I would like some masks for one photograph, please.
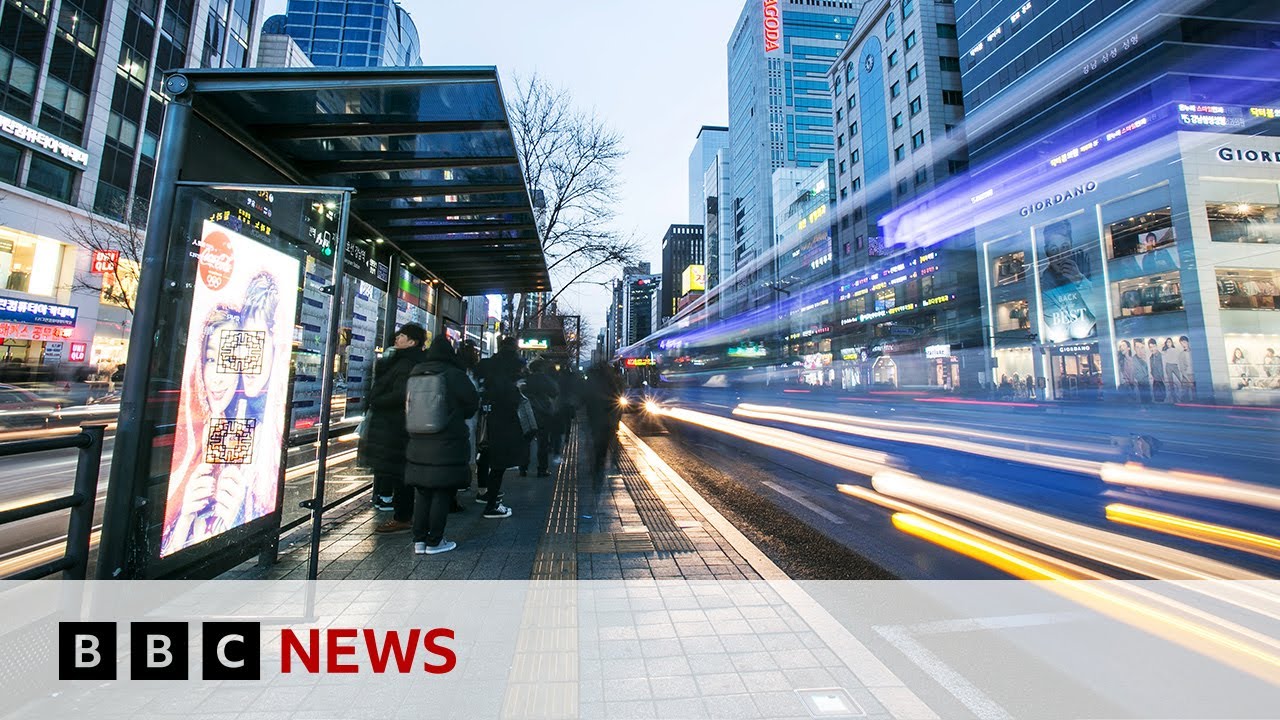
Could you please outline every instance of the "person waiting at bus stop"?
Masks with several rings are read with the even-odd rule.
[[[426,330],[419,325],[410,323],[403,326],[396,332],[393,351],[377,361],[366,407],[367,418],[358,449],[360,464],[374,471],[374,505],[378,510],[393,510],[393,518],[375,527],[375,531],[382,534],[409,531],[413,512],[413,490],[404,485],[405,451],[409,438],[406,428],[405,410],[408,379],[414,367],[427,359],[422,347],[426,339]]]

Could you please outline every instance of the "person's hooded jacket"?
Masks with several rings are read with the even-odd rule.
[[[404,470],[406,445],[408,441],[405,412],[407,382],[412,369],[426,359],[426,354],[419,346],[397,350],[375,362],[373,380],[366,402],[367,419],[359,443],[359,456],[361,464],[372,469],[375,474],[399,476]]]
[[[447,339],[441,336],[432,343],[423,362],[414,367],[411,374],[442,373],[445,381],[446,405],[450,414],[445,429],[437,433],[408,435],[407,454],[406,483],[418,487],[449,489],[465,486],[470,482],[469,466],[473,459],[470,433],[466,421],[479,409],[479,398],[473,384],[459,364],[454,351]]]

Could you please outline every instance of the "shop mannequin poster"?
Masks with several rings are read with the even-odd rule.
[[[183,374],[160,552],[163,557],[274,512],[278,504],[278,487],[288,406],[288,385],[300,268],[299,260],[206,220],[203,225],[183,367]]]
[[[1082,214],[1071,218],[1057,221],[1038,228],[1037,235],[1040,246],[1039,273],[1044,340],[1054,343],[1058,343],[1097,337],[1098,318],[1103,316],[1100,280],[1095,280],[1093,269],[1099,262],[1096,229],[1091,229]]]

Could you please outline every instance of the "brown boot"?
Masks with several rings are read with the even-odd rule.
[[[412,529],[412,525],[410,522],[391,519],[375,527],[375,533],[380,534],[390,534],[406,532]]]

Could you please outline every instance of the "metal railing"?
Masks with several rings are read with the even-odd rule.
[[[15,508],[0,510],[0,526],[69,509],[70,513],[65,554],[60,558],[43,563],[5,578],[11,580],[37,579],[62,571],[64,579],[81,580],[86,578],[89,557],[93,518],[96,501],[106,426],[101,424],[83,425],[79,433],[61,437],[0,442],[0,458],[46,451],[74,448],[78,448],[79,452],[73,490],[69,495]]]

